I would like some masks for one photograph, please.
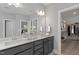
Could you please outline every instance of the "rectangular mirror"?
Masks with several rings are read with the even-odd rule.
[[[30,34],[30,21],[22,20],[20,22],[21,26],[20,24],[21,28],[21,36],[28,36],[26,35]]]
[[[16,20],[5,20],[5,37],[14,37],[19,36],[19,28],[18,24]]]
[[[37,19],[33,19],[35,20],[32,20],[32,30],[35,35],[37,32]]]

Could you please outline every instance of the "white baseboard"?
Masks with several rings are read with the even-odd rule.
[[[59,55],[61,55],[61,53],[60,53],[56,50],[55,49],[53,50],[54,54]]]

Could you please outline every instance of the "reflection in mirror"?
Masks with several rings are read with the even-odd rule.
[[[34,19],[32,22],[32,24],[33,34],[36,34],[37,32],[37,19]]]
[[[51,28],[50,23],[47,27],[46,31],[46,35],[50,35],[51,31]]]
[[[27,22],[21,22],[21,27],[22,29],[21,34],[23,34],[27,32],[28,32],[27,27]]]
[[[23,8],[18,7],[20,8],[18,8],[13,6],[11,6],[7,4],[1,4],[0,6],[4,6],[1,8],[0,11],[0,38],[5,38],[3,39],[8,38],[14,38],[19,37],[19,38],[24,35],[25,35],[27,38],[29,34],[30,37],[30,34],[34,34],[31,36],[35,35],[36,37],[37,33],[39,35],[40,34],[40,30],[40,26],[42,26],[42,31],[41,29],[42,32],[41,33],[44,33],[44,35],[46,31],[46,27],[44,26],[46,26],[45,13],[44,6],[41,4],[26,4],[28,3],[23,4],[21,3],[23,6]],[[7,9],[3,8],[3,7],[7,7],[11,9]],[[21,23],[20,21],[21,19]]]
[[[25,37],[24,38],[28,37],[29,33],[29,26],[30,28],[29,23],[30,25],[29,21],[21,20],[21,36]]]
[[[5,20],[5,37],[16,37],[17,35],[17,31],[18,33],[17,28],[17,22],[14,20]]]
[[[30,33],[31,38],[33,39],[37,37],[37,18],[35,17],[33,18],[31,18],[31,22]]]

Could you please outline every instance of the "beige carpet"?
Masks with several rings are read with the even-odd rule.
[[[71,40],[67,39],[68,40],[63,40],[61,46],[62,44],[61,49],[61,53],[65,55],[79,55],[79,41],[75,40]]]

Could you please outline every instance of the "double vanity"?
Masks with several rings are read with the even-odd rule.
[[[1,30],[2,30],[4,31],[0,31],[1,32],[0,35],[0,55],[46,55],[50,54],[53,50],[54,45],[53,41],[54,43],[54,38],[51,34],[51,30],[52,30],[50,25],[50,23],[47,27],[45,23],[45,27],[44,25],[43,27],[44,23],[42,24],[41,24],[42,22],[40,18],[37,19],[37,16],[34,16],[31,20],[29,16],[29,20],[27,20],[25,19],[27,18],[23,19],[18,20],[20,19],[13,20],[15,19],[5,19],[1,21],[1,25],[5,25],[4,26],[0,26]],[[19,17],[14,17],[17,18]],[[45,20],[44,18],[43,20]]]
[[[19,9],[13,5],[17,4],[15,3],[11,5],[10,6],[7,2],[6,4],[1,4],[2,8],[1,6],[0,13],[0,55],[46,55],[50,54],[53,50],[54,46],[54,39],[53,32],[53,28],[51,23],[49,23],[50,21],[47,22],[46,13],[44,5],[40,4],[35,4],[19,3],[22,5],[20,9],[20,6]],[[5,9],[5,7],[6,7],[10,8],[10,12],[9,13],[9,9]],[[27,9],[26,7],[27,5]]]
[[[54,46],[54,36],[47,36],[43,37],[40,37],[42,38],[38,37],[30,39],[25,38],[19,39],[15,40],[17,39],[14,40],[11,40],[3,42],[0,43],[0,55],[46,55],[50,54],[53,50]]]

